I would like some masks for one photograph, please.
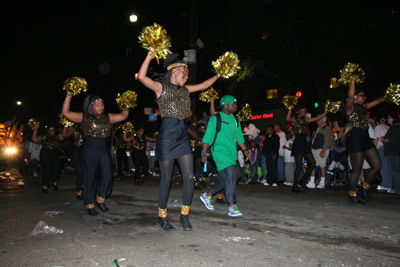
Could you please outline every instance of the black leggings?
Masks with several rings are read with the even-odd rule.
[[[193,173],[193,154],[188,154],[177,158],[182,174],[183,182],[182,205],[190,206],[192,198],[194,188]],[[171,183],[171,180],[174,163],[174,159],[159,162],[161,174],[161,179],[158,192],[159,208],[164,210],[167,206],[168,195]]]
[[[294,175],[294,186],[297,186],[298,184],[300,174],[302,166],[302,160],[303,156],[304,158],[307,162],[307,169],[303,177],[302,176],[302,180],[305,179],[304,181],[307,181],[312,171],[313,170],[314,170],[316,164],[314,159],[311,153],[306,154],[294,155],[295,159],[296,167]]]
[[[364,159],[367,161],[371,168],[368,171],[365,178],[365,182],[370,185],[371,183],[379,172],[382,166],[382,165],[378,151],[375,147],[364,152],[349,153],[352,169],[350,177],[349,186],[349,190],[356,191],[359,177],[362,170]]]

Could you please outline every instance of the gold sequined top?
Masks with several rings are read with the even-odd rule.
[[[172,86],[170,87],[164,84],[163,85],[162,92],[160,96],[156,101],[160,109],[161,114],[162,118],[168,117],[177,119],[182,120],[190,116],[190,106],[191,106],[189,94],[190,94],[189,90],[185,86],[178,88]]]
[[[54,149],[58,149],[60,146],[59,138],[58,135],[45,135],[44,137],[43,135],[42,141],[41,143],[43,148]]]
[[[369,127],[369,113],[367,109],[362,105],[357,104],[353,104],[353,109],[350,115],[346,115],[347,120],[351,123],[354,128],[368,129]]]
[[[92,115],[88,113],[84,113],[80,128],[83,132],[84,137],[89,136],[100,138],[105,138],[109,136],[110,134],[110,119],[108,115],[109,114]]]
[[[118,138],[117,143],[119,148],[126,148],[127,144],[127,142],[123,140],[123,135],[120,135]]]
[[[202,142],[204,135],[204,133],[198,133],[196,134],[197,138],[195,139],[196,141],[196,146],[202,146]]]
[[[144,135],[141,137],[136,136],[134,139],[133,145],[135,149],[142,150],[144,150],[146,147],[147,140],[145,135]]]
[[[83,135],[81,130],[76,128],[75,132],[74,133],[74,144],[75,146],[79,146],[82,145],[83,141]]]
[[[293,126],[293,130],[295,134],[300,134],[307,135],[309,133],[309,129],[307,124],[304,118],[301,118],[295,117],[295,122]]]

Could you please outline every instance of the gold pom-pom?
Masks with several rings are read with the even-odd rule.
[[[135,137],[136,133],[136,129],[135,131],[134,127],[131,122],[125,122],[121,127],[123,131],[123,133],[126,133],[133,134]]]
[[[192,151],[194,151],[196,147],[196,140],[191,140]]]
[[[64,82],[63,90],[65,90],[69,92],[71,96],[75,96],[81,93],[82,91],[85,92],[87,91],[87,83],[85,79],[80,77],[77,77],[73,76],[73,77],[66,78],[68,79]]]
[[[294,96],[286,95],[287,96],[284,96],[282,101],[283,105],[287,108],[285,109],[292,109],[297,105],[298,101],[298,97]]]
[[[242,121],[249,121],[251,118],[252,114],[252,110],[250,106],[246,102],[246,105],[238,112],[238,116],[241,122]]]
[[[325,112],[331,112],[333,114],[339,111],[340,106],[341,102],[342,101],[331,101],[328,99],[325,104]]]
[[[346,64],[345,63],[344,69],[340,70],[340,76],[341,76],[338,80],[339,83],[343,85],[350,85],[351,81],[350,78],[355,78],[355,82],[358,84],[363,83],[365,79],[365,74],[364,69],[360,68],[358,64],[348,62],[350,63]]]
[[[384,97],[387,102],[393,103],[397,105],[399,105],[400,101],[400,84],[393,84],[391,83],[389,87],[386,90],[385,96]]]
[[[228,78],[236,74],[237,72],[240,68],[239,64],[240,60],[239,61],[238,56],[235,52],[227,51],[215,61],[212,61],[212,64],[217,75],[224,78]]]
[[[75,126],[75,123],[72,122],[67,119],[63,114],[59,114],[60,124],[64,125],[64,127],[71,127]]]
[[[172,53],[169,49],[171,46],[171,38],[167,34],[167,32],[165,28],[154,22],[154,25],[148,26],[143,28],[142,31],[138,37],[139,41],[142,45],[143,48],[149,50],[149,47],[153,47],[155,49],[155,53],[154,57],[159,61],[159,59],[165,59],[167,55]]]
[[[128,90],[121,95],[118,93],[116,100],[118,106],[121,110],[125,111],[130,109],[131,108],[135,108],[137,105],[136,101],[137,99],[137,95],[135,91]]]
[[[33,131],[36,127],[37,129],[40,125],[40,123],[35,119],[31,118],[32,119],[29,119],[28,125]]]
[[[213,98],[214,100],[219,99],[218,94],[218,92],[211,87],[210,88],[206,90],[201,92],[199,95],[199,99],[204,102],[208,103],[210,102],[210,98]]]
[[[153,138],[155,142],[157,140],[158,132],[157,132],[153,134]]]

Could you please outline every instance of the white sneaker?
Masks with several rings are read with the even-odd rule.
[[[325,183],[319,183],[317,187],[317,188],[321,189],[325,189]]]
[[[292,186],[292,183],[291,182],[287,182],[286,185],[288,186]]]
[[[287,185],[288,182],[285,181],[283,184],[283,185]]]
[[[393,189],[389,189],[388,188],[387,193],[395,193],[397,192]]]
[[[263,184],[263,185],[268,186],[270,185],[266,182],[264,183]]]
[[[309,188],[315,188],[315,184],[313,183],[308,182],[306,186]]]
[[[275,187],[277,187],[279,185],[275,183],[274,182],[272,186]]]
[[[264,180],[261,180],[260,183],[266,183],[268,181]]]
[[[382,192],[387,192],[388,190],[392,190],[390,189],[379,185],[377,188],[377,191]]]

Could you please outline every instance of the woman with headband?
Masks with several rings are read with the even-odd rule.
[[[292,146],[292,154],[295,158],[296,167],[294,175],[294,183],[292,188],[292,192],[299,193],[305,192],[299,190],[298,186],[299,178],[302,166],[302,160],[303,156],[307,163],[307,169],[305,173],[300,182],[303,189],[308,190],[307,184],[309,176],[314,169],[316,164],[312,154],[310,148],[307,143],[307,136],[310,132],[307,124],[312,122],[317,121],[324,117],[328,113],[324,113],[312,118],[305,107],[301,105],[297,105],[295,108],[296,117],[292,118],[291,117],[292,110],[289,108],[286,119],[292,124],[292,128],[295,134],[295,139]]]
[[[202,83],[194,85],[185,85],[188,78],[188,65],[178,59],[176,54],[169,54],[164,62],[167,72],[161,76],[158,80],[153,80],[147,76],[147,72],[149,65],[155,54],[154,48],[150,47],[149,51],[139,71],[138,76],[139,81],[148,88],[155,92],[156,101],[160,109],[162,118],[162,124],[157,136],[156,147],[156,158],[159,162],[161,173],[161,180],[158,192],[159,206],[158,225],[166,231],[176,230],[169,222],[167,218],[167,203],[174,160],[177,159],[181,168],[184,183],[183,186],[183,196],[180,223],[185,231],[191,231],[192,227],[189,221],[189,211],[194,188],[193,181],[193,157],[190,139],[187,128],[187,118],[190,117],[190,108],[191,104],[189,94],[195,92],[209,88],[219,78],[218,74],[212,77]]]
[[[67,91],[67,95],[62,106],[62,112],[65,117],[71,121],[76,123],[80,123],[80,128],[83,133],[84,139],[80,149],[80,155],[82,162],[82,170],[85,194],[84,195],[84,201],[89,215],[94,216],[100,214],[95,210],[95,205],[104,213],[109,211],[105,204],[105,199],[111,191],[113,168],[111,155],[107,145],[107,138],[110,134],[110,125],[124,120],[128,117],[130,111],[122,111],[118,114],[105,114],[103,99],[97,95],[89,95],[85,98],[83,106],[83,112],[74,112],[70,111],[71,94]],[[99,183],[99,190],[96,198],[97,180]],[[96,176],[100,176],[98,180]]]

